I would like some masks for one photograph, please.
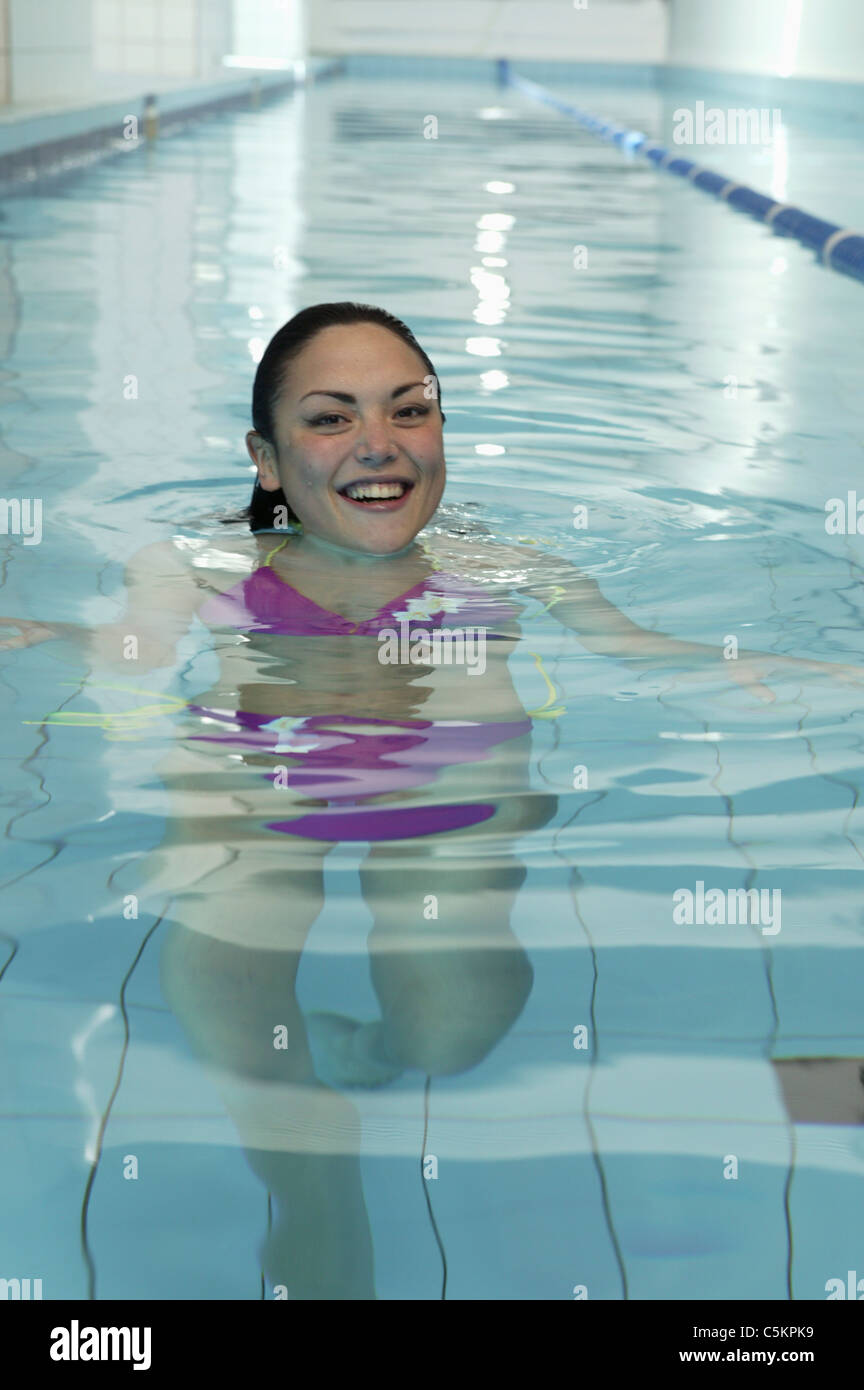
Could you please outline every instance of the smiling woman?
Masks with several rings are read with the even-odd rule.
[[[382,308],[345,301],[312,306],[298,313],[273,336],[259,364],[253,389],[253,429],[247,434],[247,448],[259,472],[246,514],[253,532],[324,517],[319,505],[329,492],[353,505],[379,514],[409,512],[411,525],[371,532],[363,549],[380,554],[403,548],[435,511],[445,485],[439,381],[431,361],[405,323]],[[412,431],[413,452],[405,448],[413,468],[383,471],[394,458],[388,430],[391,424],[400,431]],[[348,533],[337,511],[327,532],[336,545],[345,542]],[[360,440],[352,435],[352,460],[344,460],[345,436],[359,417],[364,422]],[[364,384],[362,396],[344,388],[361,367]],[[393,373],[404,365],[405,382],[392,387]],[[356,551],[358,538],[350,525],[350,548]],[[342,409],[326,408],[335,400]],[[424,371],[417,380],[418,361]]]
[[[364,1198],[359,1108],[348,1098],[417,1070],[430,1081],[470,1071],[490,1056],[519,1021],[533,991],[535,962],[512,922],[531,856],[533,869],[557,853],[561,828],[536,837],[556,816],[560,783],[538,768],[532,722],[569,713],[543,669],[540,652],[529,653],[548,686],[547,703],[533,710],[516,684],[523,624],[547,614],[577,636],[583,652],[630,663],[629,680],[700,676],[716,687],[735,680],[766,700],[774,698],[763,682],[778,669],[861,682],[857,669],[742,651],[728,661],[719,648],[642,627],[607,600],[592,578],[565,556],[474,528],[431,522],[445,487],[443,420],[434,367],[406,325],[381,309],[346,302],[307,308],[275,333],[257,371],[247,446],[258,473],[246,532],[169,539],[140,549],[127,561],[128,604],[119,621],[97,628],[18,622],[19,638],[0,639],[0,650],[59,638],[84,639],[85,693],[127,671],[127,643],[137,659],[134,726],[167,713],[143,668],[171,666],[194,617],[209,629],[212,684],[192,699],[169,696],[173,735],[149,762],[135,799],[159,779],[169,805],[162,841],[111,870],[111,890],[143,904],[162,922],[161,992],[218,1087],[251,1167],[272,1198],[272,1226],[261,1255],[266,1278],[294,1299],[370,1299],[376,1294],[372,1233]],[[363,905],[347,900],[345,957],[355,956],[365,917],[373,1018],[354,995],[327,997],[328,1011],[306,1009],[296,992],[298,973],[325,905],[325,865],[336,845],[367,845],[357,870]],[[598,719],[588,663],[572,673],[582,717]],[[40,722],[112,729],[99,714],[66,707]],[[570,820],[600,801],[601,854],[622,811],[605,812],[605,793],[575,806]],[[603,747],[621,738],[611,714],[590,756],[602,769]],[[483,634],[483,666],[458,652],[469,630]],[[384,660],[382,647],[399,625],[398,659]],[[673,1238],[686,1250],[702,1245],[677,1223]],[[450,662],[431,659],[438,639],[452,643]],[[638,867],[645,844],[637,837],[631,850]]]

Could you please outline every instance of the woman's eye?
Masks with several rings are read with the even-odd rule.
[[[346,417],[336,413],[327,413],[309,420],[308,424],[313,427],[319,426],[330,427],[346,422]],[[421,417],[429,414],[429,408],[418,403],[400,408],[396,413],[397,418],[409,419]]]

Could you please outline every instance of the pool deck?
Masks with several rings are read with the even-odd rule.
[[[97,102],[61,101],[48,105],[14,103],[0,109],[0,183],[25,181],[145,143],[145,108],[151,96],[155,101],[162,135],[225,109],[259,104],[292,89],[337,73],[343,66],[339,58],[308,59],[299,71],[243,69],[214,81],[173,82],[169,79],[146,80],[146,85],[131,77],[125,89]],[[128,135],[130,117],[136,117],[140,134]]]

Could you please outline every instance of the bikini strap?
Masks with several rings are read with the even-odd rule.
[[[110,740],[132,737],[137,729],[146,727],[152,720],[176,713],[190,705],[190,700],[165,693],[86,678],[79,681],[60,682],[65,685],[75,685],[82,694],[81,686],[89,686],[131,694],[147,695],[153,697],[151,703],[138,705],[125,711],[88,711],[80,712],[63,709],[49,713],[39,720],[21,720],[22,724],[42,726],[47,724],[102,728]]]
[[[424,552],[433,563],[442,567],[439,572],[443,573],[444,572],[442,559],[432,551],[431,547],[426,540],[421,540],[420,544]]]
[[[549,693],[546,701],[536,709],[525,711],[529,716],[535,718],[552,719],[560,717],[566,713],[566,706],[562,705],[555,706],[555,700],[560,698],[544,667],[541,655],[535,652],[528,652],[534,659],[538,671],[542,676],[546,684]]]
[[[279,544],[269,551],[264,560],[264,565],[268,566],[272,557],[287,544],[288,537],[285,537]]]

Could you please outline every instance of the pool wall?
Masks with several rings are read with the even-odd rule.
[[[525,58],[515,51],[497,58],[359,53],[313,57],[298,71],[248,70],[215,82],[153,85],[147,91],[133,87],[127,96],[106,101],[22,109],[0,107],[0,184],[25,180],[68,169],[72,164],[122,152],[146,143],[146,137],[131,142],[123,132],[132,115],[145,132],[147,100],[155,100],[161,137],[225,110],[260,106],[307,82],[340,75],[373,79],[451,79],[455,81],[497,81],[504,61],[526,81],[553,86],[570,96],[586,87],[615,86],[632,90],[669,92],[764,107],[781,107],[786,114],[800,113],[838,128],[864,117],[864,83],[724,71],[675,64],[559,61]]]

